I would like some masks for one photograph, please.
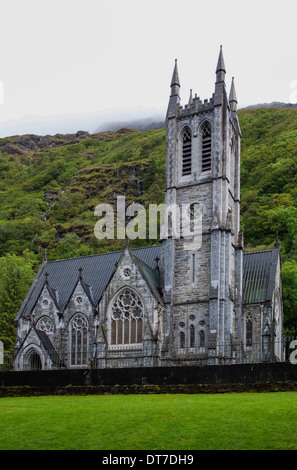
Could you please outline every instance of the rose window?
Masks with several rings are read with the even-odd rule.
[[[125,268],[123,272],[125,277],[129,277],[131,273],[131,272],[130,268]]]

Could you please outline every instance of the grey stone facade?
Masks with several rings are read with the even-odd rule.
[[[176,63],[174,69],[166,121],[166,173],[165,204],[174,208],[169,215],[171,221],[169,236],[163,239],[158,246],[132,250],[127,246],[124,251],[55,262],[44,261],[17,316],[16,369],[38,368],[42,369],[88,367],[106,368],[168,365],[177,363],[190,364],[201,361],[206,364],[283,360],[282,333],[283,316],[279,249],[244,255],[242,234],[240,230],[240,150],[241,134],[237,113],[237,101],[233,79],[229,96],[226,92],[224,58],[220,49],[214,93],[210,99],[203,101],[191,92],[188,104],[181,107],[179,94],[180,86]],[[181,214],[184,206],[191,212],[192,221],[199,221],[190,234],[176,233],[184,228],[180,221],[175,225],[175,217],[178,210]]]
[[[203,102],[196,96],[190,95],[189,103],[183,107],[180,105],[179,90],[179,79],[176,63],[173,75],[170,100],[166,119],[167,131],[167,153],[166,204],[198,204],[202,211],[202,245],[191,250],[191,243],[185,244],[183,239],[167,241],[162,252],[163,267],[165,278],[166,303],[172,312],[173,343],[177,348],[179,343],[179,330],[174,326],[181,323],[189,326],[185,329],[185,343],[189,346],[190,326],[194,327],[196,332],[205,332],[206,342],[210,338],[214,344],[230,342],[235,335],[236,315],[241,316],[241,303],[240,288],[242,276],[242,237],[239,226],[240,222],[240,145],[241,133],[236,111],[236,102],[234,82],[228,99],[225,87],[225,67],[221,49],[216,72],[215,91],[211,99]],[[190,131],[192,137],[191,146],[191,172],[184,176],[182,172],[183,156],[182,141],[185,128]],[[211,165],[205,172],[203,169],[203,126],[207,123],[211,131]],[[196,320],[189,323],[189,315]]]

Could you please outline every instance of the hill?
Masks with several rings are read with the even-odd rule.
[[[271,103],[261,103],[245,107],[245,109],[250,109],[269,108],[275,108],[279,109],[290,108],[297,108],[297,103],[291,103],[277,102],[273,102]]]
[[[165,129],[144,132],[123,128],[115,132],[109,131],[91,135],[81,132],[74,135],[46,137],[28,136],[16,136],[0,140],[0,190],[1,194],[0,211],[0,255],[12,252],[19,255],[26,249],[43,256],[45,248],[50,259],[88,254],[108,249],[117,249],[116,243],[99,244],[93,234],[95,222],[94,209],[99,203],[114,203],[116,194],[125,194],[128,205],[134,200],[143,204],[151,202],[162,202],[164,184],[165,162]]]
[[[95,207],[102,202],[114,204],[117,195],[125,195],[127,204],[138,202],[144,205],[164,202],[165,168],[165,128],[141,130],[122,128],[116,131],[99,132],[95,134],[80,131],[75,134],[48,136],[25,135],[8,137],[0,140],[0,256],[6,266],[21,259],[25,265],[30,265],[32,277],[47,250],[48,260],[66,258],[122,249],[125,244],[120,240],[97,241],[93,231],[97,219],[94,214]],[[241,221],[247,251],[273,247],[276,231],[278,231],[283,261],[284,295],[291,302],[288,308],[297,332],[297,286],[297,108],[256,108],[239,110],[239,117],[242,133],[242,162]],[[8,283],[3,288],[3,275],[0,279],[0,306],[2,293],[7,298]],[[156,243],[158,240],[134,240],[132,246]],[[11,308],[16,312],[23,295],[23,290]],[[10,277],[17,274],[12,270]]]
[[[242,133],[241,199],[242,228],[244,229],[246,248],[254,248],[258,245],[270,246],[276,231],[278,231],[282,247],[282,253],[285,259],[296,259],[297,255],[296,249],[297,195],[297,109],[274,109],[262,108],[251,110],[239,110],[239,116]]]
[[[122,128],[116,131],[100,132],[92,135],[81,130],[75,134],[48,136],[25,135],[8,137],[0,140],[0,254],[13,253],[20,255],[26,249],[42,257],[46,248],[49,259],[89,254],[103,250],[119,249],[117,242],[99,243],[92,234],[97,219],[94,215],[95,206],[103,202],[114,203],[117,194],[126,195],[127,205],[133,201],[146,205],[163,202],[165,174],[165,129],[141,130]],[[242,192],[241,217],[246,249],[255,249],[259,246],[270,247],[278,230],[285,257],[297,259],[295,238],[297,219],[297,109],[258,108],[238,110],[242,134]]]

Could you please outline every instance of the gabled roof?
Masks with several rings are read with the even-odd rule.
[[[115,270],[115,266],[121,258],[123,251],[117,251],[89,256],[49,262],[43,262],[19,311],[16,320],[23,316],[31,313],[44,285],[44,274],[48,273],[48,283],[51,287],[53,295],[59,294],[59,305],[62,312],[65,308],[70,297],[78,282],[78,269],[83,268],[83,281],[86,292],[97,306],[103,292],[112,276]],[[248,303],[268,301],[272,299],[279,253],[278,249],[243,254],[243,303]],[[157,245],[131,250],[134,259],[154,294],[161,300],[158,273],[155,269],[156,265],[156,258],[161,256],[161,246]]]
[[[23,348],[26,343],[27,339],[32,332],[36,335],[40,342],[42,346],[49,355],[54,365],[62,366],[61,360],[57,351],[56,350],[47,334],[43,331],[39,330],[34,325],[29,328],[29,329],[22,342],[18,348],[16,352],[16,356],[19,356],[18,355]]]
[[[35,327],[33,327],[34,330],[42,344],[46,351],[49,355],[54,365],[59,365],[62,363],[61,362],[60,358],[51,341],[47,334],[43,331],[39,330]]]
[[[79,275],[77,281],[74,286],[66,303],[65,302],[65,306],[67,305],[69,301],[77,287],[78,284],[80,283],[82,287],[90,301],[93,307],[95,304],[92,291],[92,287],[84,282],[82,275],[82,272],[83,270],[80,266],[79,271]]]
[[[244,254],[243,265],[243,303],[251,303],[268,301],[272,300],[275,283],[276,271],[279,258],[279,249],[274,249],[270,250]]]
[[[118,263],[123,251],[112,252],[56,261],[47,262],[43,262],[21,307],[16,318],[17,321],[21,316],[30,315],[33,308],[41,292],[41,289],[44,285],[44,275],[48,272],[48,284],[59,293],[59,305],[62,312],[65,308],[74,289],[77,284],[78,274],[79,269],[83,268],[83,282],[89,289],[96,306],[114,271],[116,263]],[[160,256],[160,246],[156,245],[143,248],[139,248],[131,250],[136,258],[153,270],[155,266],[155,258]]]
[[[46,282],[46,286],[55,304],[58,311],[60,310],[60,306],[59,303],[57,290],[53,288]]]
[[[163,302],[162,298],[160,294],[160,285],[159,270],[153,269],[131,253],[133,259],[141,273],[143,277],[149,286],[152,292],[159,302],[163,304]]]
[[[51,287],[50,286],[48,282],[48,274],[47,272],[44,274],[45,278],[44,282],[39,287],[40,289],[38,294],[36,297],[35,302],[32,308],[32,309],[35,307],[39,297],[44,289],[46,288],[48,290],[49,294],[54,302],[55,305],[58,311],[60,312],[60,307],[58,298],[58,294],[56,290]]]

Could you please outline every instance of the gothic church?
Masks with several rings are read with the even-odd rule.
[[[17,326],[17,339],[15,349],[15,370],[87,367],[129,367],[180,364],[218,364],[283,360],[282,333],[283,316],[280,256],[278,242],[272,250],[250,253],[243,253],[243,236],[240,230],[240,161],[241,133],[237,112],[237,100],[233,78],[229,97],[226,92],[225,77],[226,71],[221,47],[217,64],[215,88],[211,99],[202,101],[191,92],[188,103],[182,107],[180,103],[180,83],[176,62],[174,68],[166,120],[166,176],[165,205],[199,204],[202,209],[200,243],[196,245],[189,240],[171,237],[161,240],[159,245],[131,250],[128,243],[124,251],[50,262],[44,260],[16,318]]]

